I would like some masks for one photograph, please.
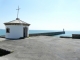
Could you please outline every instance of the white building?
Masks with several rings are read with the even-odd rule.
[[[17,20],[13,20],[9,22],[4,23],[6,28],[6,33],[5,38],[10,39],[15,39],[24,38],[29,36],[29,31],[28,33],[30,24],[23,21],[18,18],[15,19]]]

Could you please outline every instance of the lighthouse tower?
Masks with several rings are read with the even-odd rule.
[[[19,10],[21,8],[17,7],[19,8],[16,10],[18,10],[17,17],[16,19],[9,22],[4,23],[6,28],[6,33],[5,38],[10,39],[15,39],[24,38],[29,36],[29,31],[28,33],[30,24],[23,21],[18,18]]]

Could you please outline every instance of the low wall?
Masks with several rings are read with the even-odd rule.
[[[80,34],[72,34],[72,38],[80,39]]]
[[[71,38],[73,37],[67,36],[60,36],[60,38]]]
[[[56,35],[65,34],[65,31],[62,31],[58,32],[52,32],[40,33],[29,34],[30,38],[32,36],[52,36]]]

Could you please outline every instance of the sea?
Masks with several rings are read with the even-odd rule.
[[[57,32],[62,30],[29,30],[29,34],[39,33],[50,32]],[[71,38],[72,34],[80,34],[80,31],[65,31],[65,34],[57,35],[55,36],[70,36]],[[0,29],[0,35],[5,35],[6,32],[5,29]]]

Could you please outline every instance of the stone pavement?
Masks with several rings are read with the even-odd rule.
[[[7,40],[3,39],[3,40],[4,41],[0,41],[0,48],[5,49],[10,51],[14,51],[13,52],[7,55],[0,57],[0,60],[80,60],[80,39],[75,39],[67,38],[63,38],[48,36],[35,36],[37,37],[32,37],[19,40]],[[0,39],[1,40],[1,37]]]

